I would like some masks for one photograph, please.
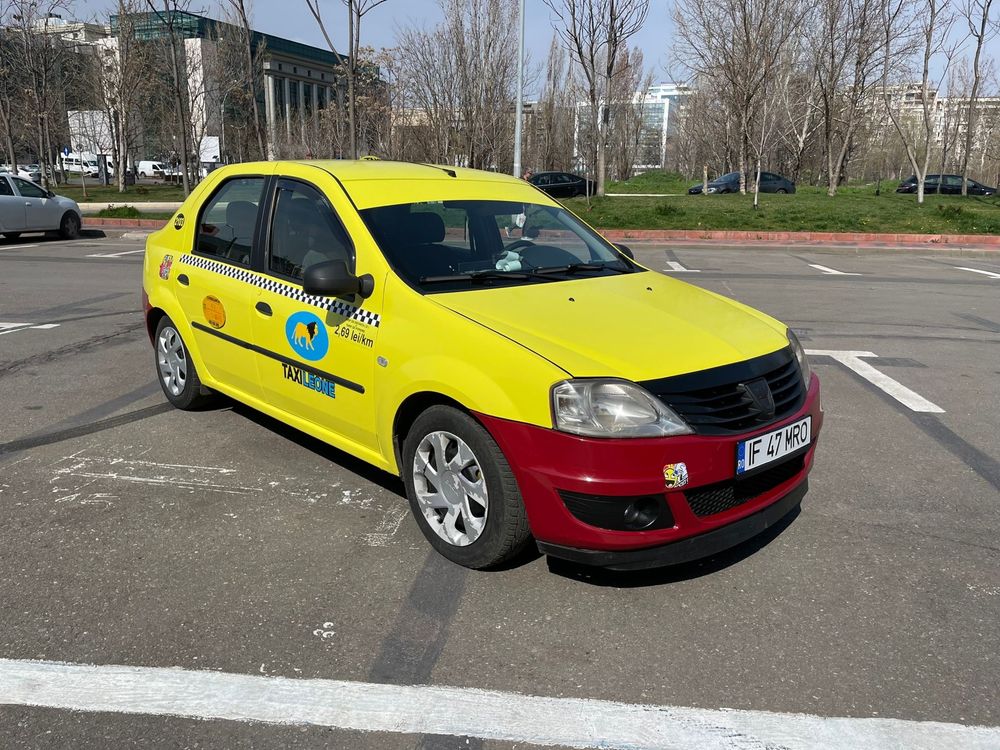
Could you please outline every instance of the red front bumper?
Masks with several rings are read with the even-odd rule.
[[[803,407],[794,415],[754,432],[726,437],[692,436],[646,439],[592,439],[478,414],[507,457],[521,490],[532,531],[541,548],[552,554],[621,567],[642,567],[657,563],[614,565],[615,553],[623,553],[627,563],[628,551],[663,548],[663,555],[640,555],[641,559],[656,559],[662,563],[681,560],[668,549],[680,550],[676,543],[683,542],[684,560],[698,556],[698,538],[705,539],[704,551],[706,555],[735,544],[777,520],[773,514],[784,509],[783,515],[800,501],[812,463],[823,418],[818,377],[814,374]],[[708,515],[694,513],[687,495],[708,486],[723,487],[735,478],[737,443],[806,417],[812,416],[812,442],[799,460],[801,468],[764,491],[731,508]],[[658,496],[664,500],[674,521],[669,527],[642,531],[611,530],[582,522],[569,511],[559,491],[606,498],[622,498],[623,504],[638,496]],[[666,464],[686,463],[690,482],[682,488],[666,490],[663,471]]]

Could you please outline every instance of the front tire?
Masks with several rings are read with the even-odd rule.
[[[486,430],[468,414],[450,406],[438,405],[428,409],[415,420],[404,441],[401,468],[411,510],[424,536],[441,555],[460,565],[475,569],[494,567],[513,558],[524,549],[531,537],[523,501],[512,471],[500,448]]]
[[[79,236],[81,225],[80,217],[74,211],[68,211],[63,216],[60,223],[59,234],[62,239],[70,240],[75,239]]]
[[[203,387],[194,364],[184,343],[172,320],[165,315],[158,323],[154,337],[154,361],[158,374],[159,383],[168,401],[177,408],[183,410],[195,410],[210,403],[213,394]]]

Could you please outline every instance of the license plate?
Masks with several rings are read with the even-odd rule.
[[[809,445],[811,438],[811,415],[801,420],[760,436],[737,443],[737,474],[742,474],[777,460]]]

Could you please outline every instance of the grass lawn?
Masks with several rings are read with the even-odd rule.
[[[822,188],[802,187],[793,195],[761,194],[760,209],[754,211],[752,195],[683,195],[659,198],[606,197],[593,199],[589,208],[586,199],[577,198],[566,201],[567,206],[593,226],[602,228],[651,229],[852,232],[872,233],[959,234],[1000,234],[1000,198],[927,195],[923,205],[917,205],[915,195],[894,194],[895,183],[883,184],[882,196],[876,196],[874,187],[848,188],[831,199]]]
[[[126,193],[119,193],[117,186],[102,186],[94,180],[87,180],[87,196],[85,200],[78,179],[74,178],[71,182],[53,187],[54,192],[73,199],[78,202],[106,202],[118,205],[125,204],[131,205],[146,202],[176,202],[184,200],[183,190],[181,186],[161,184],[129,186]]]
[[[650,171],[645,173],[637,175],[626,181],[619,182],[613,181],[608,182],[606,192],[615,193],[686,194],[689,187],[701,181],[699,180],[688,180],[680,174],[673,172]],[[710,174],[710,179],[715,176]]]

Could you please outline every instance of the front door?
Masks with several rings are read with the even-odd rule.
[[[25,200],[16,194],[6,176],[0,174],[0,230],[8,232],[25,230],[26,225],[26,211]]]
[[[354,446],[377,452],[373,381],[382,297],[382,279],[378,279],[372,297],[324,298],[305,294],[302,287],[303,271],[314,264],[332,260],[342,260],[359,275],[371,270],[371,262],[357,254],[341,215],[360,226],[360,220],[333,178],[317,169],[303,166],[295,178],[289,175],[277,179],[269,226],[264,271],[269,277],[261,292],[261,305],[254,317],[255,338],[266,350],[257,358],[265,400],[283,410],[333,433]]]
[[[48,193],[39,186],[27,180],[14,177],[13,181],[16,189],[20,192],[24,202],[26,214],[25,219],[27,229],[51,230],[59,227],[61,219],[61,207],[48,197]]]
[[[199,214],[195,228],[193,252],[173,260],[169,273],[179,301],[193,331],[194,343],[210,376],[226,386],[254,398],[259,398],[261,394],[254,354],[249,347],[253,341],[252,319],[261,289],[254,282],[256,275],[250,270],[257,245],[259,215],[267,181],[265,176],[231,178],[221,184]]]

